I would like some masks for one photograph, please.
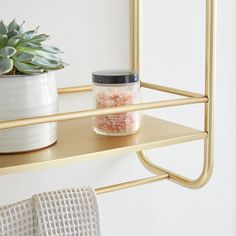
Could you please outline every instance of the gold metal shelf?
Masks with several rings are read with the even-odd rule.
[[[59,122],[59,134],[58,143],[51,147],[40,151],[25,154],[7,155],[0,155],[0,175],[13,173],[26,170],[75,162],[87,158],[132,152],[136,152],[141,163],[147,170],[155,175],[151,177],[113,185],[97,189],[96,192],[100,194],[154,182],[167,179],[188,188],[199,188],[204,186],[209,180],[212,174],[213,168],[214,102],[215,60],[215,37],[216,15],[216,0],[206,0],[206,38],[205,75],[205,95],[179,89],[162,86],[141,81],[141,87],[178,95],[185,97],[173,100],[144,103],[112,108],[87,110],[47,116],[0,122],[0,130],[38,124],[53,122]],[[199,103],[204,104],[205,108],[204,118],[205,122],[204,131],[197,130],[148,116],[143,116],[142,128],[140,132],[134,135],[125,137],[104,137],[95,135],[92,130],[91,117],[122,112],[137,111],[194,104]],[[143,150],[169,145],[192,141],[200,139],[204,139],[204,165],[201,174],[195,181],[158,166],[150,161]],[[141,47],[141,10],[142,0],[131,0],[133,5],[132,16],[133,56],[132,60],[133,68],[141,74],[141,56],[142,52]],[[91,86],[81,86],[79,87],[57,89],[59,94],[91,91]]]
[[[122,137],[109,137],[97,135],[93,132],[92,127],[91,119],[89,118],[70,121],[64,121],[59,123],[58,132],[58,142],[54,145],[48,148],[38,151],[20,154],[4,155],[0,155],[0,175],[13,173],[32,169],[65,164],[78,161],[87,158],[98,158],[96,157],[117,154],[121,154],[129,152],[135,152],[153,148],[207,138],[207,134],[204,132],[152,117],[143,115],[142,127],[139,133],[130,136]]]

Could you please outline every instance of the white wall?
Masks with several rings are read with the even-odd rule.
[[[236,236],[236,187],[235,183],[236,173],[236,152],[235,137],[236,127],[235,122],[236,116],[235,101],[236,43],[236,0],[219,0],[218,9],[219,14],[218,21],[216,119],[215,172],[211,181],[205,188],[195,191],[186,189],[169,182],[164,182],[99,196],[102,235],[123,236],[130,235],[141,236],[145,235],[154,236],[158,235],[169,236],[212,236]],[[56,42],[65,52],[65,60],[71,64],[67,69],[58,73],[58,86],[68,86],[90,83],[92,70],[108,68],[128,68],[130,64],[129,33],[130,27],[129,20],[130,6],[128,0],[81,0],[73,1],[53,0],[49,1],[45,0],[36,1],[28,0],[0,0],[0,16],[7,21],[14,17],[20,20],[26,19],[28,27],[33,27],[41,24],[41,32],[48,32],[52,37],[52,43]],[[149,81],[181,88],[202,92],[204,83],[204,1],[186,0],[145,0],[143,6],[143,78]],[[0,206],[27,198],[36,193],[64,188],[88,185],[96,187],[133,179],[149,175],[139,163],[134,153],[126,156],[94,159],[67,166],[0,177]],[[190,143],[148,151],[148,154],[154,157],[158,163],[193,177],[197,176],[201,168],[203,147],[202,142]],[[202,105],[193,106],[167,109],[149,113],[171,120],[202,128]],[[61,111],[75,110],[79,107],[86,108],[90,106],[89,95],[68,95],[60,99]],[[148,94],[144,92],[145,100],[161,99],[167,96],[160,94]]]

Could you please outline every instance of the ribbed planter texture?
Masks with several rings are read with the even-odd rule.
[[[30,75],[0,76],[0,121],[14,120],[18,119],[56,114],[58,110],[57,91],[54,73],[50,72],[36,75]],[[57,123],[49,123],[47,124],[43,124],[35,125],[4,130],[0,130],[0,153],[14,153],[31,151],[41,149],[51,145],[57,141]]]

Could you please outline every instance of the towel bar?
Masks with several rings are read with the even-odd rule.
[[[157,182],[159,181],[168,179],[168,174],[160,171],[161,172],[157,175],[152,177],[146,178],[141,179],[128,182],[117,184],[100,188],[96,189],[96,192],[98,195],[107,193],[121,190],[129,188],[138,186],[152,183]]]
[[[122,154],[128,152],[136,152],[142,165],[156,176],[100,188],[95,191],[99,194],[110,192],[167,179],[188,188],[199,188],[205,185],[211,177],[213,169],[213,153],[214,113],[215,54],[215,37],[216,15],[216,0],[206,0],[206,34],[205,77],[205,93],[204,95],[188,91],[153,84],[142,81],[140,87],[177,95],[184,97],[179,99],[164,101],[159,101],[112,108],[82,111],[61,114],[10,121],[0,122],[0,130],[37,124],[60,121],[61,127],[59,130],[63,135],[64,139],[59,136],[59,140],[57,144],[47,149],[32,153],[22,154],[0,155],[0,175],[7,174],[44,167],[55,166],[61,164],[71,163],[86,158],[96,157],[99,155]],[[205,126],[203,131],[196,130],[166,121],[146,117],[146,127],[140,134],[140,136],[118,137],[111,142],[110,137],[96,137],[88,130],[89,124],[88,117],[114,113],[170,107],[182,105],[196,104],[202,102],[205,106]],[[197,140],[204,139],[204,165],[201,176],[196,180],[191,180],[156,165],[151,162],[144,154],[144,150],[162,146]],[[132,61],[134,70],[141,72],[141,0],[132,0],[133,8],[132,19],[133,31],[133,56]],[[93,88],[89,85],[76,87],[58,89],[58,94],[63,94],[79,92],[89,92]],[[83,145],[78,149],[78,143],[84,141],[83,137],[85,133],[89,136],[85,143],[94,143],[94,146]],[[81,129],[81,135],[76,136],[70,127],[76,127]],[[68,145],[68,140],[74,145],[70,150],[66,148]],[[162,132],[156,131],[155,128],[162,127]],[[153,125],[151,129],[149,125]]]

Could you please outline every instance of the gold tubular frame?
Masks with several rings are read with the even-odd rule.
[[[191,180],[156,165],[151,162],[145,155],[143,151],[137,152],[139,159],[145,168],[156,176],[114,185],[101,188],[95,191],[100,194],[123,189],[167,179],[183,186],[190,188],[199,188],[203,186],[207,183],[211,176],[213,168],[213,146],[214,116],[214,94],[215,62],[215,36],[216,0],[206,0],[206,63],[205,86],[205,95],[200,94],[178,89],[167,87],[141,81],[141,87],[177,95],[185,97],[183,98],[165,101],[161,101],[137,104],[133,105],[103,109],[97,109],[74,112],[38,117],[9,121],[0,122],[0,130],[38,124],[68,120],[91,117],[101,115],[122,112],[135,111],[177,106],[184,105],[201,103],[205,103],[205,131],[208,135],[205,141],[204,162],[203,172],[197,180]],[[134,70],[141,72],[141,8],[142,0],[132,0],[132,21],[133,57],[132,64]],[[57,90],[59,94],[75,93],[80,92],[87,92],[92,90],[92,86],[88,85],[87,86],[83,86],[68,88],[61,88]]]
[[[202,172],[200,176],[196,180],[192,180],[188,178],[182,176],[173,172],[158,166],[151,162],[149,158],[145,154],[143,151],[137,153],[139,159],[145,168],[156,175],[160,170],[168,174],[168,180],[172,181],[176,183],[185,187],[195,189],[200,188],[207,184],[212,174],[213,170],[213,155],[214,143],[213,139],[214,131],[214,99],[215,65],[215,44],[216,10],[216,0],[206,0],[206,41],[205,48],[206,52],[205,59],[205,95],[208,99],[208,101],[205,105],[205,130],[208,134],[208,138],[204,140],[204,164]]]

